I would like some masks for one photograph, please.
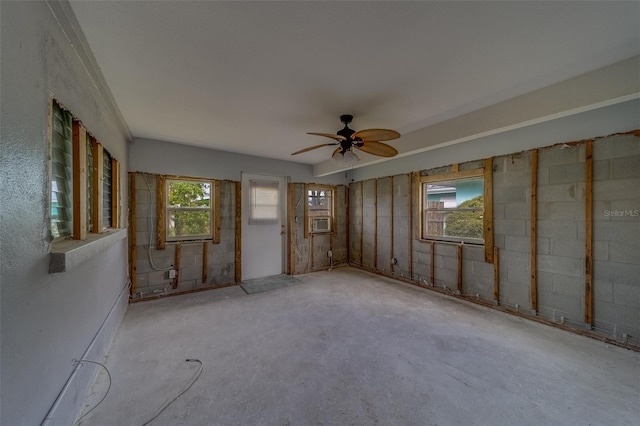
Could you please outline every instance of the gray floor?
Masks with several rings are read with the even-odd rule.
[[[184,359],[199,358],[204,364],[203,373],[193,386],[151,424],[160,425],[623,425],[638,424],[640,417],[640,354],[350,268],[340,268],[333,271],[302,275],[300,285],[249,295],[238,286],[131,305],[105,362],[113,377],[113,385],[106,399],[81,425],[141,425],[169,398],[189,383],[198,366]],[[102,396],[107,384],[104,374],[99,374],[87,404]]]

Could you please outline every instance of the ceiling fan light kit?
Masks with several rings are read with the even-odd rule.
[[[338,164],[351,165],[359,159],[353,150],[358,149],[367,153],[379,156],[390,157],[397,155],[398,151],[391,146],[382,142],[396,139],[400,137],[400,133],[394,130],[386,129],[368,129],[356,131],[347,127],[354,117],[347,114],[340,116],[340,120],[345,126],[335,134],[325,133],[309,132],[308,134],[334,139],[335,142],[317,145],[294,152],[290,155],[295,155],[326,146],[338,146],[332,155],[332,159]]]

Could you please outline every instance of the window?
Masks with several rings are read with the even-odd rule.
[[[312,186],[307,188],[307,201],[306,210],[307,224],[309,233],[329,233],[333,231],[334,227],[333,221],[334,217],[333,188],[321,187]]]
[[[279,183],[276,181],[255,181],[251,180],[249,184],[250,190],[250,209],[249,224],[274,224],[279,223],[280,216],[279,211]]]
[[[173,179],[167,179],[166,184],[167,204],[166,202],[167,240],[171,241],[182,240],[190,240],[211,239],[213,226],[212,201],[212,182],[201,180]]]
[[[73,119],[70,113],[62,109],[58,103],[54,101],[52,109],[52,129],[51,152],[52,171],[51,190],[51,233],[54,239],[72,235],[73,229],[73,167],[72,156],[73,150],[72,131]]]
[[[484,169],[476,169],[422,177],[422,239],[428,239],[483,244],[485,240],[485,186]]]
[[[111,156],[107,151],[103,151],[103,223],[103,228],[108,228],[112,226],[112,160]]]
[[[52,100],[50,114],[51,126],[51,204],[50,208],[51,222],[51,235],[53,239],[67,237],[79,240],[85,240],[88,232],[100,233],[105,228],[118,227],[119,185],[119,163],[93,138],[76,118],[56,101]]]

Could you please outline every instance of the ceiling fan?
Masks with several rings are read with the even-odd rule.
[[[313,146],[295,152],[290,155],[296,155],[319,148],[327,146],[339,145],[332,154],[332,158],[337,161],[345,161],[350,162],[359,160],[353,151],[356,148],[367,153],[384,157],[392,157],[398,154],[397,150],[391,146],[382,142],[396,139],[402,136],[397,131],[386,129],[368,129],[357,131],[351,129],[347,126],[353,119],[353,115],[341,115],[340,120],[345,126],[335,134],[309,132],[308,134],[326,137],[335,140],[336,142],[321,144]]]

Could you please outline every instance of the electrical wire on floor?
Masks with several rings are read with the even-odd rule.
[[[99,362],[83,359],[75,360],[76,363],[81,364],[84,362],[94,364],[99,366],[103,368],[107,375],[109,380],[109,383],[106,391],[100,401],[96,404],[89,410],[85,413],[80,416],[73,424],[73,426],[77,425],[81,420],[87,416],[101,404],[105,399],[110,390],[112,384],[112,380],[111,375],[109,371],[105,365]]]
[[[173,397],[169,399],[160,407],[156,411],[153,416],[144,423],[143,422],[143,426],[146,426],[158,417],[163,411],[183,394],[189,390],[199,377],[203,370],[203,363],[198,359],[186,359],[185,362],[196,362],[200,364],[198,370],[190,382],[181,390]]]

